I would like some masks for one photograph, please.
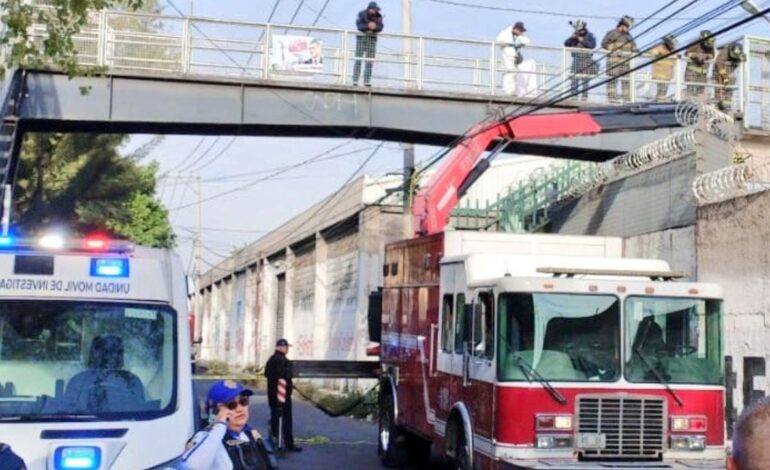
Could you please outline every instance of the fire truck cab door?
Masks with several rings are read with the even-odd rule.
[[[474,292],[472,308],[472,318],[469,326],[471,330],[469,347],[468,374],[469,381],[477,381],[489,383],[494,383],[495,369],[494,365],[495,345],[495,301],[495,297],[492,289],[479,289]]]

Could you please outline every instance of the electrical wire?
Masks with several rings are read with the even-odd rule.
[[[571,13],[569,12],[529,9],[483,5],[454,0],[423,0],[421,1],[448,5],[458,7],[499,12],[501,11],[506,12],[536,15],[544,15],[552,17],[582,18],[587,19],[610,20],[617,19],[617,16],[603,15],[595,15],[580,13]],[[655,20],[664,20],[687,21],[695,19],[694,17],[680,17],[674,16],[658,17],[652,16],[648,19]],[[738,17],[726,18],[734,21]]]
[[[162,173],[158,178],[159,180],[163,178],[170,173],[175,171],[182,166],[186,164],[189,159],[194,155],[203,143],[207,136],[203,136],[194,147],[193,150],[176,165],[170,169]]]
[[[348,141],[335,146],[328,150],[312,157],[292,165],[289,165],[266,176],[250,181],[243,185],[238,186],[229,190],[218,193],[203,199],[195,203],[184,204],[170,209],[170,211],[180,210],[196,204],[199,202],[201,203],[216,199],[229,194],[249,189],[258,183],[270,180],[273,177],[286,172],[292,169],[306,165],[336,150],[349,143]]]
[[[222,136],[217,136],[211,143],[195,160],[181,168],[176,171],[179,173],[187,172],[198,163],[209,153],[210,153],[214,146],[218,143]]]
[[[208,161],[197,167],[188,171],[193,172],[199,172],[203,169],[209,166],[215,162],[233,145],[237,138],[237,136],[233,136],[227,144],[213,157]]]

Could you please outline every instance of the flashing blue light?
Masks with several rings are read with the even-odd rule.
[[[57,448],[54,454],[54,466],[55,470],[70,470],[74,469],[85,470],[95,470],[101,467],[101,448],[93,446],[84,446],[82,447],[61,447]]]
[[[90,275],[94,277],[124,278],[129,276],[129,263],[128,259],[122,258],[113,258],[109,259],[101,258],[91,258],[91,264]]]
[[[0,248],[5,247],[9,247],[14,246],[15,241],[13,237],[9,235],[4,235],[6,236],[0,236]]]

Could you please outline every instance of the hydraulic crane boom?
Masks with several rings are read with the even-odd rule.
[[[640,105],[633,106],[597,108],[558,113],[522,115],[502,122],[480,124],[471,129],[446,155],[441,165],[424,186],[420,187],[415,195],[412,207],[413,225],[416,236],[428,235],[442,231],[446,225],[450,215],[462,195],[489,166],[489,159],[479,160],[487,148],[496,141],[501,141],[500,145],[490,158],[494,157],[509,141],[554,138],[567,138],[613,132],[650,130],[662,127],[676,127],[680,125],[675,117],[675,105]]]

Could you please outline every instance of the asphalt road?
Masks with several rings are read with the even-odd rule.
[[[296,398],[293,404],[295,441],[304,451],[297,453],[289,453],[279,461],[281,470],[344,470],[382,469],[377,453],[377,437],[378,427],[376,422],[368,422],[345,417],[330,418],[310,404]],[[256,395],[252,397],[250,408],[250,424],[262,433],[267,435],[269,411],[265,390],[256,390]],[[204,398],[211,381],[195,380],[195,395]],[[319,443],[302,442],[308,439]]]

